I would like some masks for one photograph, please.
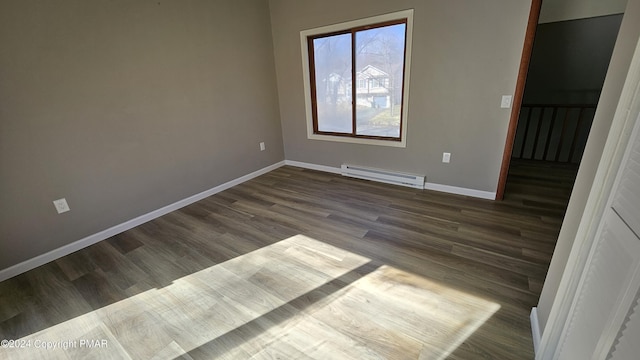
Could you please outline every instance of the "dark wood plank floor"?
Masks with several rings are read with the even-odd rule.
[[[329,358],[528,359],[533,357],[529,318],[531,307],[536,305],[567,203],[576,170],[535,162],[517,162],[512,165],[504,201],[497,202],[369,182],[286,166],[16,277],[0,283],[0,339],[107,339],[108,349],[83,348],[59,349],[0,349],[0,358],[126,358]]]

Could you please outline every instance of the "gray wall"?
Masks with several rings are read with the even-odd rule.
[[[509,119],[510,109],[500,109],[501,95],[514,92],[530,5],[528,0],[449,1],[327,0],[271,0],[270,4],[280,108],[286,159],[336,167],[345,162],[360,165],[426,174],[429,182],[492,192],[496,190]],[[407,149],[331,142],[307,139],[299,31],[306,29],[402,10],[414,7],[414,23]],[[441,162],[442,152],[452,152],[451,163],[446,165]]]
[[[604,84],[600,99],[584,154],[556,246],[550,266],[544,284],[538,306],[538,314],[541,330],[545,327],[548,320],[552,305],[558,291],[559,284],[569,256],[586,203],[589,193],[591,189],[612,121],[636,45],[640,36],[640,0],[630,0],[625,12]]]
[[[537,28],[523,101],[525,103],[561,104],[565,103],[578,104],[593,104],[597,103],[617,36],[622,18],[621,14],[592,18],[541,24]]]
[[[276,86],[268,2],[263,0],[174,1],[82,0],[48,1],[4,0],[0,2],[0,270],[284,159]],[[65,196],[72,209],[58,216],[51,201]],[[259,152],[259,141],[266,141],[267,151]]]
[[[539,19],[539,23],[555,22],[576,19],[588,18],[607,15],[623,13],[628,0],[544,0]]]

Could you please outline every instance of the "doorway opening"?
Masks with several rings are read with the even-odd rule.
[[[620,14],[538,23],[539,13],[535,11],[537,0],[533,3],[527,35],[530,48],[528,60],[526,42],[520,71],[522,76],[524,63],[524,82],[517,86],[522,87],[521,102],[515,102],[512,111],[511,141],[505,154],[496,200],[539,202],[541,209],[565,211],[586,143],[622,19]]]

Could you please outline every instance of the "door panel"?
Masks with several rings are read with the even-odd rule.
[[[636,293],[635,300],[620,330],[607,358],[607,360],[625,360],[638,358],[638,354],[640,354],[640,332],[640,308],[639,304],[640,296],[640,291]]]
[[[623,299],[631,287],[635,286],[635,276],[640,266],[640,241],[630,229],[614,211],[609,210],[605,216],[603,225],[590,258],[589,265],[584,275],[564,339],[560,349],[559,359],[590,359],[604,347],[608,351],[614,339],[605,339],[602,335],[607,333],[609,329],[616,326],[614,334],[621,325],[624,317],[630,304],[622,304]],[[609,344],[602,343],[608,340]]]
[[[618,213],[625,223],[629,225],[636,235],[640,235],[640,141],[636,140],[630,150],[629,157],[624,165],[625,167],[621,175],[621,180],[613,201],[612,207]]]

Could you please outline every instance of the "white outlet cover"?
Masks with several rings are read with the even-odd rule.
[[[53,202],[56,209],[58,213],[59,214],[70,211],[70,209],[67,202],[65,198],[60,198],[62,199],[54,200]]]
[[[266,149],[265,144],[264,142],[260,142],[260,150],[263,151]]]
[[[501,101],[501,108],[510,108],[511,106],[512,100],[512,96],[510,95],[503,95]]]
[[[450,161],[451,153],[445,153],[447,152],[443,153],[442,160],[443,163],[450,163]]]

